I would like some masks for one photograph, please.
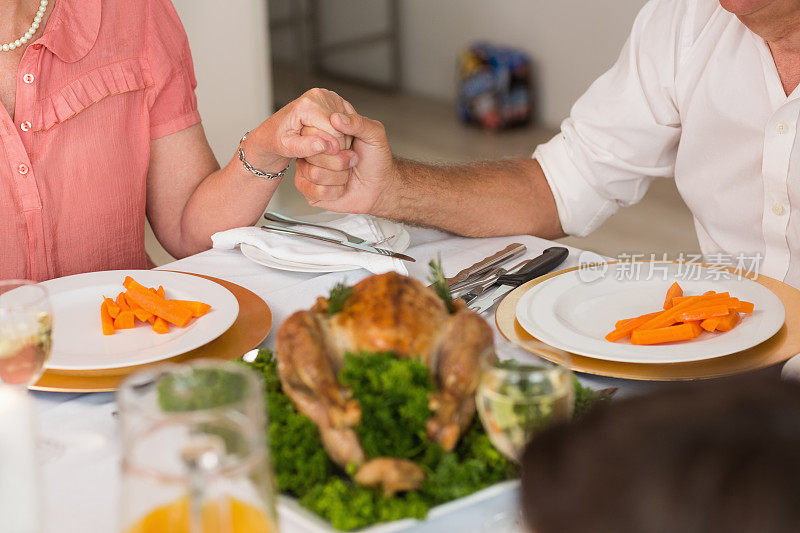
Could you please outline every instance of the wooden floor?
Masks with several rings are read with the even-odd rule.
[[[386,126],[393,152],[399,157],[429,162],[449,163],[508,157],[529,157],[537,145],[552,137],[554,130],[533,127],[497,133],[492,133],[465,126],[457,120],[452,104],[441,102],[406,94],[392,94],[323,79],[319,84],[336,91],[352,103],[359,113],[381,121]],[[640,203],[617,213],[592,235],[584,238],[569,237],[562,240],[567,244],[613,257],[623,254],[644,253],[667,254],[676,258],[681,252],[692,253],[699,251],[691,214],[680,197],[672,180],[657,180]],[[292,215],[312,213],[318,210],[309,206],[293,187],[292,172],[284,179],[270,205],[271,209]],[[291,75],[276,69],[275,104],[284,104],[298,96]],[[146,240],[147,250],[158,265],[170,260],[149,231]]]

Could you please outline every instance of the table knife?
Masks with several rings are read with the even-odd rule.
[[[503,296],[515,288],[527,282],[551,271],[563,262],[569,255],[568,249],[561,247],[552,247],[543,251],[541,255],[529,262],[525,267],[515,274],[508,274],[501,276],[497,279],[497,287],[487,291],[472,303],[469,308],[479,313],[487,311]]]
[[[360,251],[386,256],[388,256],[406,261],[415,262],[415,259],[407,255],[389,250],[378,248],[360,243],[353,243],[319,235],[305,232],[286,227],[278,226],[266,225],[261,227],[262,230],[286,234],[294,235],[311,239],[318,240],[332,244],[341,246]]]
[[[462,270],[453,276],[445,279],[448,286],[452,289],[458,288],[458,285],[473,277],[478,276],[487,272],[493,268],[499,266],[520,256],[527,250],[526,246],[520,243],[513,243],[505,248],[491,255]]]
[[[453,296],[461,298],[468,304],[474,302],[477,298],[496,284],[499,277],[504,275],[517,273],[533,260],[525,260],[506,269],[502,267],[496,267],[477,277],[467,281],[458,288],[452,291]]]

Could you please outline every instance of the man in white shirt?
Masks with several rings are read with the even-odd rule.
[[[335,211],[369,213],[398,220],[435,226],[463,235],[480,236],[528,233],[552,239],[567,233],[582,236],[593,231],[620,208],[640,201],[652,179],[674,177],[680,193],[692,211],[703,254],[741,254],[761,258],[760,272],[800,287],[800,0],[653,0],[643,7],[616,64],[595,82],[577,102],[557,137],[537,148],[532,159],[513,159],[458,166],[435,166],[393,159],[383,125],[356,114],[331,116],[331,122],[338,131],[354,136],[353,152],[297,162],[296,186],[312,204]]]

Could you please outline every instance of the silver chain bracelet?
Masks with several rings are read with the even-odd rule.
[[[291,160],[284,169],[276,173],[270,173],[257,169],[250,164],[246,159],[243,148],[243,144],[250,131],[247,131],[240,140],[238,147],[238,157],[244,168],[256,176],[269,180],[279,179],[283,177],[291,164]]]

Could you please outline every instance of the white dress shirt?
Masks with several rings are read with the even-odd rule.
[[[800,286],[800,87],[787,98],[767,44],[713,0],[651,0],[637,16],[630,37],[615,65],[595,82],[575,104],[560,133],[532,154],[540,163],[553,191],[564,232],[583,237],[597,228],[620,207],[638,203],[654,178],[674,178],[679,192],[691,210],[702,251],[707,257],[731,255],[752,257],[760,273]]]

